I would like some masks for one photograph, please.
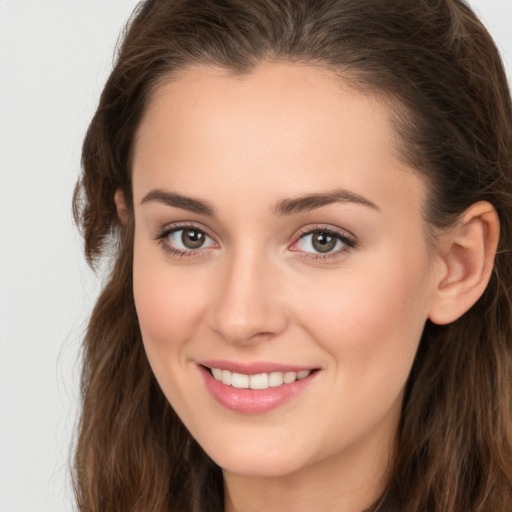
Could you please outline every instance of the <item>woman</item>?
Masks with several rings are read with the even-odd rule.
[[[512,508],[511,334],[512,128],[510,96],[500,59],[490,36],[465,3],[457,0],[214,0],[152,0],[142,3],[132,19],[83,146],[83,174],[75,195],[75,212],[84,232],[87,259],[94,264],[110,243],[115,243],[114,267],[92,315],[84,345],[83,406],[75,463],[76,491],[81,511],[239,511],[280,510],[505,512]]]

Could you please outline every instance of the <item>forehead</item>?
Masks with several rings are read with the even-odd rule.
[[[310,65],[282,63],[265,63],[248,74],[236,76],[225,70],[213,67],[197,67],[185,70],[158,86],[151,97],[137,134],[133,162],[133,178],[135,199],[155,187],[167,187],[199,196],[228,190],[244,201],[251,201],[258,192],[270,202],[279,199],[285,191],[288,197],[318,190],[342,187],[364,195],[374,202],[384,193],[396,193],[395,187],[403,190],[405,181],[419,179],[398,155],[399,142],[392,123],[392,114],[388,105],[379,98],[356,90],[331,71]]]
[[[356,126],[374,127],[373,134],[387,144],[388,149],[393,150],[395,133],[391,128],[391,112],[381,97],[356,90],[349,81],[341,78],[331,70],[311,65],[282,62],[267,62],[256,67],[252,72],[240,75],[218,67],[210,66],[198,66],[179,71],[156,86],[151,95],[135,140],[136,153],[149,124],[161,128],[173,129],[173,124],[179,124],[181,134],[189,127],[202,135],[213,130],[220,136],[230,134],[229,130],[237,120],[246,121],[235,127],[239,138],[254,139],[266,133],[273,136],[271,128],[287,127],[287,133],[280,133],[283,138],[289,132],[291,140],[302,129],[309,129],[310,140],[315,139],[315,133],[322,134],[330,130],[334,137],[345,129],[344,140],[350,132],[357,134]]]

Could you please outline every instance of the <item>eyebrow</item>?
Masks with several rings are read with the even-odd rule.
[[[374,203],[360,195],[344,189],[337,189],[323,193],[317,193],[289,199],[285,199],[278,202],[273,209],[274,213],[278,215],[287,215],[299,213],[312,210],[324,206],[335,203],[354,203],[362,205],[380,212],[380,208]]]
[[[214,216],[214,207],[208,202],[159,189],[152,190],[142,199],[141,204],[155,202],[178,208],[187,210],[196,213],[208,216]]]
[[[305,212],[335,203],[356,203],[380,212],[380,208],[374,203],[360,195],[344,189],[337,189],[331,191],[306,195],[295,198],[284,199],[277,202],[272,211],[277,215],[282,216]],[[215,216],[215,211],[211,203],[201,200],[160,189],[151,190],[142,200],[141,204],[154,202],[208,216]]]

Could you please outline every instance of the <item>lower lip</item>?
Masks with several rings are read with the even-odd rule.
[[[240,413],[249,414],[260,414],[277,408],[290,400],[306,388],[314,379],[318,372],[314,372],[304,379],[297,380],[292,383],[260,390],[246,389],[241,389],[226,385],[221,382],[216,380],[206,368],[199,366],[201,372],[205,381],[206,387],[216,401],[229,410]]]

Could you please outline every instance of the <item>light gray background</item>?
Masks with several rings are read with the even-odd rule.
[[[100,285],[99,280],[83,262],[80,238],[72,221],[70,201],[74,183],[78,174],[81,141],[112,63],[113,49],[121,28],[136,4],[137,0],[0,0],[0,512],[58,512],[74,510],[68,472],[70,446],[76,421],[79,371],[78,350],[87,317]],[[510,78],[512,70],[512,0],[472,0],[470,4],[476,8],[501,48]]]

